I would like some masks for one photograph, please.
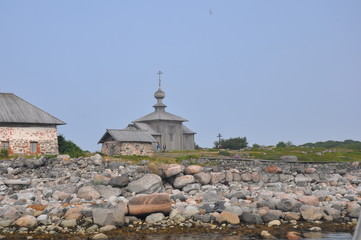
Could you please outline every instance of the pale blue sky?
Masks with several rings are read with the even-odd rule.
[[[97,143],[107,128],[124,128],[132,121],[153,111],[152,105],[156,102],[153,95],[158,86],[156,71],[163,71],[163,90],[167,93],[164,101],[168,106],[167,111],[190,120],[186,125],[197,133],[195,142],[204,147],[211,147],[220,132],[225,138],[246,136],[250,144],[256,143],[270,145],[289,140],[296,144],[328,140],[361,139],[361,0],[317,0],[293,1],[287,0],[257,1],[204,1],[200,0],[166,1],[148,0],[132,1],[92,1],[88,0],[36,1],[0,0],[0,92],[12,92],[64,121],[68,124],[60,127],[58,132],[85,149],[93,151],[101,149]]]

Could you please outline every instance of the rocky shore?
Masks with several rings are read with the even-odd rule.
[[[19,158],[0,161],[0,239],[5,239],[15,235],[30,239],[34,236],[54,236],[60,234],[75,234],[82,239],[108,239],[120,234],[149,233],[167,231],[175,232],[188,231],[223,232],[238,236],[252,233],[264,239],[299,239],[309,232],[316,232],[328,229],[343,231],[351,231],[359,216],[361,208],[361,173],[359,162],[319,164],[278,161],[271,162],[232,160],[209,161],[205,159],[186,161],[181,164],[159,164],[144,160],[138,165],[120,161],[106,161],[99,155],[74,159],[63,155],[50,159],[46,158],[32,159]]]

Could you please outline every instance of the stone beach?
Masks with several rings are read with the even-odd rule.
[[[163,164],[151,162],[145,159],[138,165],[129,162],[104,160],[99,154],[93,156],[72,159],[65,155],[61,155],[55,158],[26,159],[21,157],[10,160],[0,160],[0,239],[10,238],[15,235],[19,236],[73,234],[90,239],[109,239],[116,233],[178,231],[215,231],[231,233],[236,235],[248,233],[242,227],[254,232],[258,237],[266,239],[300,239],[308,234],[328,229],[351,231],[357,222],[361,209],[361,170],[358,162],[333,163],[323,164],[280,161],[213,160],[203,159],[186,160],[181,164]]]

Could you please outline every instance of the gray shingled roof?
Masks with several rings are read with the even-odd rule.
[[[141,130],[145,130],[149,132],[152,136],[155,135],[161,135],[160,133],[156,131],[150,126],[149,125],[149,124],[142,122],[135,122],[137,123],[133,123]]]
[[[101,143],[105,142],[108,138],[110,136],[115,140],[121,142],[143,142],[150,143],[157,142],[148,131],[138,130],[128,130],[124,129],[120,130],[116,129],[107,129],[106,133],[103,136],[99,141],[98,143]]]
[[[143,122],[157,120],[161,120],[178,121],[182,122],[189,121],[183,118],[167,112],[165,111],[155,111],[138,119],[132,122]]]
[[[65,123],[46,112],[40,109],[29,103],[17,96],[11,93],[0,93],[0,123],[20,123],[41,124],[60,125],[64,125]]]
[[[183,125],[183,134],[197,134],[191,130],[187,127]]]

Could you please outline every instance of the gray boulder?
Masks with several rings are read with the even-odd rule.
[[[96,189],[94,190],[98,191],[102,198],[108,199],[113,196],[117,196],[116,197],[121,195],[121,189],[117,188],[113,188],[112,186],[98,185],[97,185],[93,187]]]
[[[265,215],[262,216],[263,221],[265,222],[269,222],[274,220],[278,220],[283,216],[282,211],[278,210],[268,210]]]
[[[114,187],[120,187],[118,188],[124,187],[128,185],[129,181],[128,177],[127,177],[123,175],[120,176],[112,177],[109,182],[109,186],[110,185]]]
[[[300,209],[301,214],[304,220],[311,221],[320,220],[323,216],[324,215],[324,211],[322,208],[309,205],[302,205]]]
[[[292,210],[295,206],[297,202],[295,200],[291,199],[282,199],[276,204],[276,208],[284,212],[288,212]]]
[[[148,215],[145,220],[146,222],[151,224],[156,223],[162,221],[165,217],[163,213],[154,213],[149,215]]]
[[[195,182],[195,179],[193,175],[184,175],[186,176],[181,176],[176,178],[173,183],[173,185],[175,188],[180,189],[186,186],[187,185]]]
[[[128,184],[127,188],[130,192],[134,192],[138,194],[140,193],[149,194],[161,192],[164,189],[163,186],[162,180],[158,175],[154,174],[146,174],[141,178]]]
[[[117,208],[98,208],[92,209],[93,221],[96,225],[97,224],[101,226],[110,225],[120,226],[124,225],[124,218],[125,212],[124,214],[124,209],[120,207],[115,207]]]
[[[203,185],[205,185],[209,184],[210,180],[211,182],[211,176],[207,173],[201,172],[194,175],[194,176],[197,181]]]

